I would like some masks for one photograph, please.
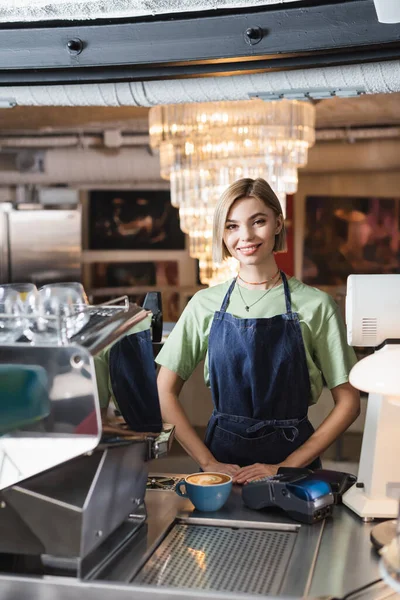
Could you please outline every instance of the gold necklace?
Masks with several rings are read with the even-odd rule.
[[[236,286],[238,287],[239,294],[244,305],[246,311],[249,312],[250,308],[251,308],[265,297],[278,283],[281,278],[279,277],[272,287],[268,289],[261,297],[251,304],[247,304],[244,299],[241,291],[241,287],[240,285]]]
[[[272,277],[264,281],[258,282],[249,282],[245,280],[238,274],[238,278],[245,283],[249,285],[261,285],[269,282],[273,280],[279,272],[279,267],[278,269]]]

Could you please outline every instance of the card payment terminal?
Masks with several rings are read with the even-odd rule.
[[[330,485],[324,481],[315,479],[311,475],[287,473],[288,474],[278,474],[250,482],[242,487],[242,499],[246,506],[255,510],[271,507],[279,507],[294,519],[304,523],[314,523],[323,519],[332,514],[334,498]]]

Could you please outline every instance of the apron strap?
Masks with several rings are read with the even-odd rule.
[[[286,309],[287,314],[291,314],[292,312],[291,300],[291,296],[289,287],[287,279],[285,273],[281,270],[280,273],[282,280],[284,288],[285,297]]]
[[[234,278],[223,300],[220,310],[220,312],[226,312],[228,305],[229,305],[230,297],[236,283],[237,278]]]

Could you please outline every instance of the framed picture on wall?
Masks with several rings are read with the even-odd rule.
[[[180,297],[179,292],[175,291],[170,292],[162,292],[163,319],[166,322],[177,322],[179,318],[181,313],[180,304]]]
[[[305,215],[305,227],[302,280],[312,285],[333,286],[345,285],[349,274],[386,273],[400,273],[400,231],[399,198],[375,198],[312,196],[306,198]]]
[[[175,261],[158,261],[154,263],[156,274],[156,284],[159,286],[179,286],[179,280],[178,263]]]
[[[89,193],[89,248],[95,250],[116,250],[120,249],[139,250],[152,250],[161,249],[180,250],[185,248],[185,237],[180,228],[178,210],[171,205],[169,191],[163,190],[94,190]]]
[[[122,287],[133,287],[154,286],[156,283],[156,270],[155,263],[151,262],[113,262],[109,263],[94,263],[93,268],[93,283],[95,288]]]
[[[158,261],[154,262],[122,262],[94,263],[93,268],[93,284],[95,288],[110,287],[154,287],[152,286],[174,287],[179,285],[178,278],[178,263],[175,261]]]

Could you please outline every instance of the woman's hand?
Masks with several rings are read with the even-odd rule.
[[[276,475],[280,464],[274,465],[258,463],[255,464],[244,467],[240,469],[236,473],[233,480],[234,483],[243,484],[247,483],[253,480],[263,478],[269,476]]]
[[[203,471],[208,472],[212,472],[223,473],[234,477],[237,472],[240,471],[240,466],[233,464],[222,463],[215,460],[208,463],[203,467]]]

